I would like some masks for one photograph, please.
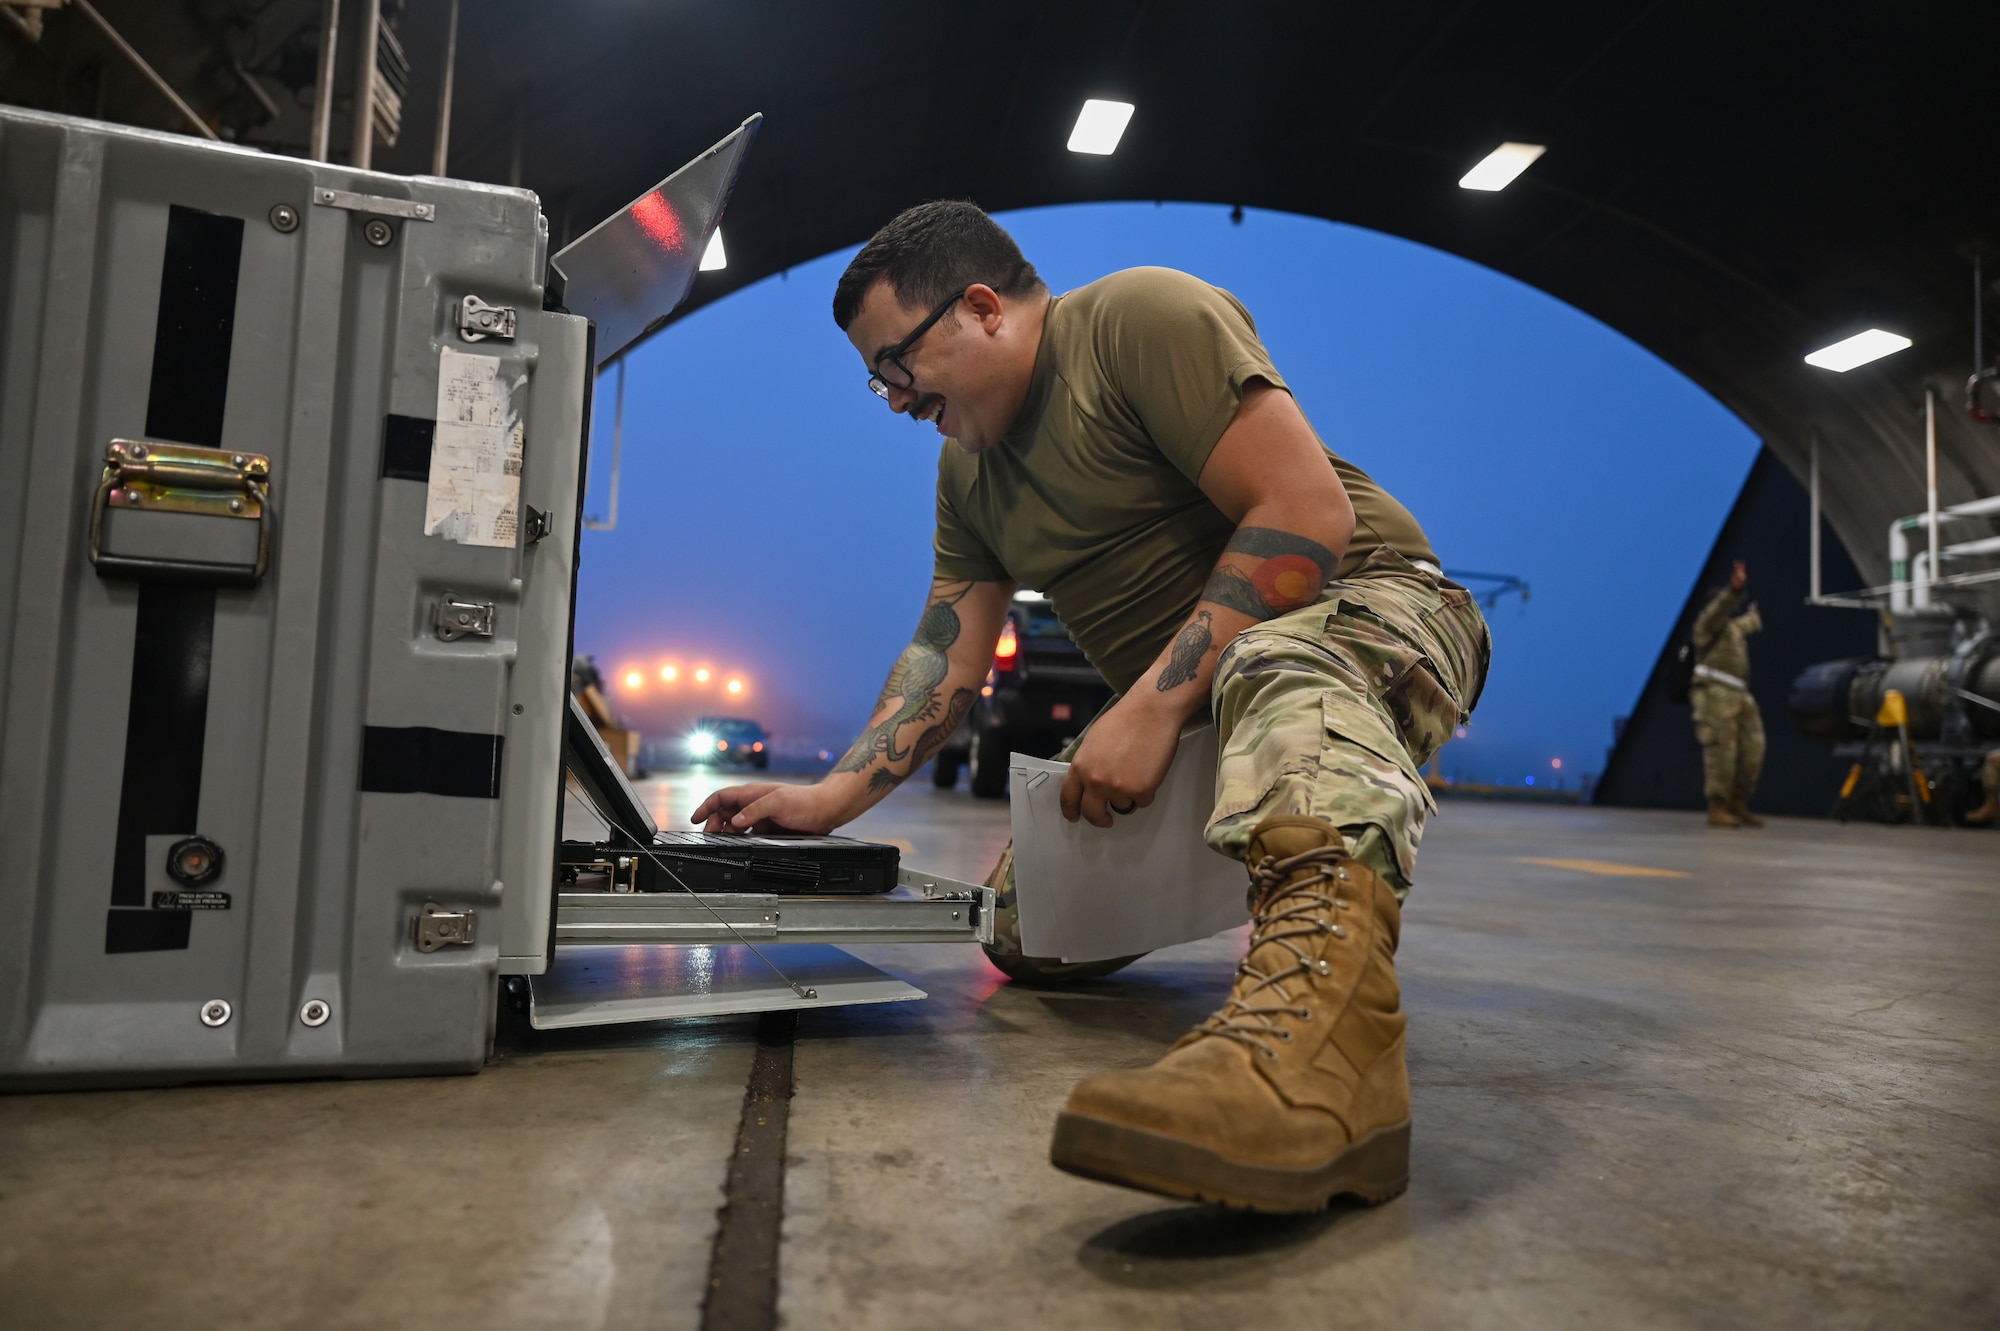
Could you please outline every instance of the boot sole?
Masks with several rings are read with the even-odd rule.
[[[1302,1213],[1323,1210],[1337,1197],[1352,1197],[1374,1206],[1402,1194],[1408,1186],[1409,1121],[1377,1129],[1318,1166],[1296,1170],[1244,1163],[1163,1134],[1065,1111],[1058,1116],[1050,1160],[1059,1169],[1086,1178],[1178,1198],[1275,1213]]]

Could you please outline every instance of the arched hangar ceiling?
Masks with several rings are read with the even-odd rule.
[[[1150,0],[857,0],[839,5],[744,0],[463,0],[450,173],[537,189],[560,238],[618,207],[755,110],[768,117],[726,221],[729,268],[703,276],[687,308],[866,236],[902,206],[933,197],[972,197],[993,211],[1090,200],[1194,200],[1292,211],[1370,227],[1450,251],[1540,287],[1619,330],[1684,372],[1736,412],[1803,478],[1812,431],[1819,431],[1827,513],[1870,581],[1885,581],[1884,527],[1924,504],[1923,386],[1941,390],[1940,483],[1945,503],[2000,491],[2000,427],[1970,423],[1960,405],[1972,358],[1973,247],[2000,240],[2000,175],[1990,129],[1994,12],[1981,4],[1691,0],[1406,0],[1402,3]],[[401,145],[377,154],[378,169],[427,171],[447,0],[406,0],[397,23],[412,69]],[[1914,347],[1843,376],[1804,365],[1802,354],[1871,325],[1914,338]],[[1063,145],[1084,97],[1129,100],[1138,110],[1114,156],[1073,155]],[[1547,144],[1548,153],[1503,193],[1463,191],[1457,178],[1503,139]],[[1432,409],[1476,418],[1481,405],[1453,397],[1453,366],[1484,351],[1464,344],[1442,351]],[[264,0],[269,13],[298,7],[309,25],[316,3]],[[257,9],[249,0],[185,0],[192,7]],[[158,10],[99,0],[106,14]]]
[[[1924,504],[1921,387],[1928,375],[1943,391],[1941,482],[1947,502],[2000,491],[2000,428],[1969,423],[1959,407],[1971,360],[1971,242],[2000,239],[2000,176],[1979,91],[1992,89],[1993,12],[1971,4],[1739,3],[1729,0],[1341,3],[930,3],[890,0],[834,6],[768,3],[546,4],[506,0],[464,49],[453,170],[505,179],[512,147],[510,104],[526,116],[521,176],[579,225],[617,206],[754,109],[768,119],[726,223],[730,266],[697,287],[696,303],[866,236],[903,205],[934,197],[969,197],[994,210],[1109,198],[1201,200],[1306,213],[1390,232],[1464,256],[1544,289],[1632,337],[1718,396],[1804,477],[1810,429],[1822,431],[1823,492],[1836,527],[1870,580],[1886,581],[1883,528]],[[1843,376],[1804,365],[1803,353],[1875,324],[1916,339],[1914,348]],[[1138,110],[1114,156],[1081,156],[1063,147],[1082,99],[1129,100]],[[1457,178],[1503,139],[1547,144],[1548,153],[1503,193],[1464,191]],[[1479,405],[1452,397],[1452,361],[1483,354],[1466,344],[1444,352],[1433,410],[1477,415]]]

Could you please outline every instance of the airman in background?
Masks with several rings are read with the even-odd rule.
[[[1697,737],[1703,749],[1704,789],[1711,827],[1762,827],[1764,822],[1749,811],[1746,803],[1758,780],[1767,747],[1761,717],[1749,687],[1748,636],[1763,627],[1756,602],[1738,614],[1747,578],[1745,563],[1735,560],[1729,584],[1712,599],[1697,619],[1693,634],[1696,662],[1690,693]]]
[[[1992,825],[2000,815],[2000,748],[1987,752],[1982,769],[1982,781],[1985,794],[1984,803],[1966,815],[1965,822],[1975,825]]]

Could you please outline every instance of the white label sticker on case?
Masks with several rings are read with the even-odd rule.
[[[501,381],[499,357],[463,353],[441,348],[434,441],[428,482],[425,533],[472,546],[513,547],[517,542],[523,431],[512,402],[514,386]]]

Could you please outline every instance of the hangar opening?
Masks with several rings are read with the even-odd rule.
[[[1146,202],[1063,206],[1000,215],[1058,293],[1123,268],[1155,263],[1191,272],[1241,298],[1322,438],[1413,506],[1450,571],[1508,573],[1531,597],[1480,581],[1499,661],[1468,735],[1438,756],[1439,780],[1584,796],[1659,650],[1659,627],[1673,617],[1758,450],[1753,436],[1693,384],[1611,330],[1514,280],[1419,245],[1317,219],[1208,205]],[[848,248],[755,283],[678,321],[627,357],[619,530],[585,536],[578,642],[599,657],[610,699],[655,740],[659,767],[704,705],[683,674],[701,632],[729,638],[760,670],[762,720],[806,755],[845,747],[924,593],[935,439],[858,390],[853,354],[826,313],[834,281],[854,251]],[[674,573],[722,561],[736,578],[782,586],[809,552],[841,594],[774,619],[758,603],[716,605],[706,580]],[[587,509],[608,512],[610,450],[599,451]],[[613,368],[598,399],[598,437],[610,437],[618,410]],[[671,505],[632,500],[676,489],[698,498]],[[1803,520],[1771,533],[1805,551]],[[658,607],[652,620],[624,612],[641,595]],[[1602,498],[1643,493],[1644,504]]]
[[[1979,172],[1984,13],[1660,4],[1206,5],[539,3],[534,0],[0,0],[0,531],[0,1162],[0,1305],[25,1324],[880,1326],[1222,1324],[1315,1313],[1344,1325],[1992,1323],[1995,1060],[1975,1037],[1993,1008],[1994,844],[1975,783],[1993,743],[1997,459],[1990,172]],[[1564,748],[1455,776],[1528,694],[1600,732],[1610,693],[1631,708],[1589,805],[1485,797],[1547,790]],[[920,211],[829,331],[825,295],[856,246],[911,205],[968,197],[998,211],[1062,290],[1141,257],[1181,264],[1065,302],[1011,277],[1006,250],[964,209]],[[1162,253],[1181,220],[1247,249],[1295,232],[1377,317],[1329,355],[1316,287]],[[825,749],[786,753],[776,710],[795,676],[860,690]],[[1523,351],[1570,326],[1612,349],[1597,374],[1536,376]],[[1464,279],[1427,326],[1417,283],[1358,290],[1412,256]],[[1512,442],[1537,392],[1588,436],[1568,455]],[[906,635],[876,644],[856,592],[906,576]],[[1413,437],[1468,476],[1396,475],[1369,435]],[[651,752],[633,700],[673,692],[700,701]],[[1315,441],[1363,415],[1346,370],[1395,386],[1330,464]],[[753,377],[811,378],[839,386],[801,410]],[[1611,633],[1603,603],[1642,577],[1638,628]],[[1659,428],[1711,436],[1699,460],[1642,445]],[[1102,255],[1076,250],[1071,205],[1107,221]],[[571,650],[648,623],[594,669]],[[949,780],[954,723],[990,725]]]

